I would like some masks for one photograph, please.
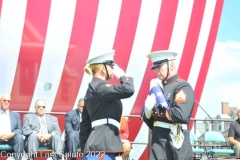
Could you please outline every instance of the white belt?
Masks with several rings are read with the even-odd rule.
[[[173,124],[159,121],[155,121],[153,126],[156,127],[160,127],[164,128],[171,129],[171,125]],[[182,129],[187,129],[187,125],[186,124],[182,124]]]
[[[113,119],[109,118],[106,118],[102,119],[96,120],[91,123],[92,124],[92,128],[96,127],[95,126],[107,124],[111,124],[115,126],[119,129],[120,127],[120,123],[117,121]]]

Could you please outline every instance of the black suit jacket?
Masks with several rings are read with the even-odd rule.
[[[75,109],[69,112],[65,115],[65,127],[66,141],[67,139],[69,134],[75,132],[79,133],[77,132],[79,132],[80,124],[79,113],[78,109]]]

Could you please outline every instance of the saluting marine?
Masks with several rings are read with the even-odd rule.
[[[99,159],[101,158],[114,160],[116,155],[119,155],[123,153],[122,141],[119,135],[120,120],[122,113],[122,104],[120,99],[128,98],[132,96],[134,92],[133,78],[126,76],[124,71],[115,64],[113,58],[115,51],[111,51],[111,52],[103,54],[99,56],[87,60],[87,65],[84,69],[87,74],[93,75],[92,81],[90,82],[84,99],[85,107],[82,114],[82,121],[80,124],[81,129],[80,134],[81,149],[85,155],[84,159]],[[109,83],[108,80],[113,78],[115,75],[120,81],[120,85],[117,85]]]
[[[192,159],[192,149],[189,136],[189,131],[182,128],[188,124],[191,116],[194,104],[194,92],[192,88],[189,83],[184,80],[180,78],[177,72],[177,67],[174,60],[177,55],[177,53],[169,51],[156,51],[148,54],[148,58],[152,61],[152,65],[151,69],[154,70],[158,77],[162,81],[164,96],[169,106],[167,107],[157,103],[155,96],[148,95],[145,102],[145,113],[143,117],[144,121],[152,131],[152,142],[151,146],[152,148],[150,156],[150,160],[188,160]]]

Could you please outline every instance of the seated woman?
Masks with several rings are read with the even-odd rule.
[[[122,140],[124,152],[122,155],[122,159],[125,160],[128,156],[131,150],[131,145],[128,139],[129,133],[128,124],[128,120],[123,116],[121,116],[120,127],[120,136]]]

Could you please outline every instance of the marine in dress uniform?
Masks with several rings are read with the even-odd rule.
[[[148,54],[148,58],[152,61],[152,65],[151,69],[155,71],[159,79],[162,80],[164,96],[168,103],[170,109],[164,109],[161,105],[156,103],[155,97],[147,96],[145,103],[145,113],[143,118],[145,122],[152,131],[152,141],[151,148],[150,160],[192,160],[192,149],[189,136],[189,131],[182,128],[184,125],[188,124],[191,116],[194,104],[194,92],[192,88],[189,83],[182,79],[180,77],[177,73],[177,68],[174,60],[177,55],[177,53],[169,51],[156,51]]]
[[[103,54],[99,56],[92,58],[87,61],[87,66],[84,68],[86,73],[93,75],[92,81],[89,83],[87,91],[84,99],[85,107],[82,114],[82,121],[80,124],[80,135],[81,149],[85,155],[84,159],[115,159],[115,156],[123,153],[122,141],[119,135],[120,120],[122,113],[122,104],[120,99],[128,98],[132,96],[134,92],[133,78],[126,76],[124,71],[115,64],[113,59],[114,51]],[[109,83],[108,80],[113,78],[115,76],[120,80],[120,85],[117,85]]]

